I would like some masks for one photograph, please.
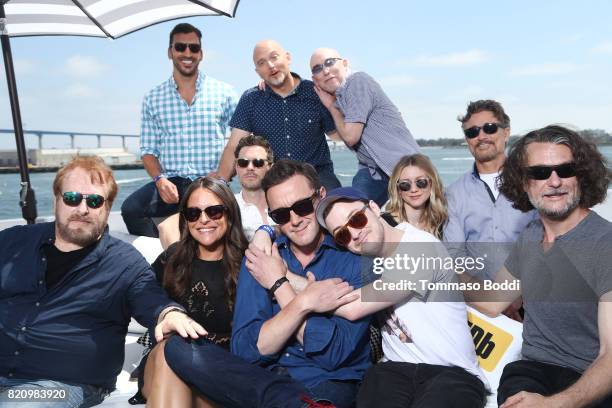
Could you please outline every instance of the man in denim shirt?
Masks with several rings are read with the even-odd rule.
[[[15,395],[26,390],[41,392],[56,392],[49,395],[54,407],[84,407],[99,404],[114,387],[124,359],[125,336],[132,315],[144,326],[152,329],[160,316],[161,322],[156,331],[158,337],[172,330],[194,337],[204,333],[202,328],[192,324],[181,308],[169,299],[157,283],[148,263],[132,246],[108,235],[107,218],[118,189],[111,171],[99,157],[78,157],[58,171],[53,186],[55,201],[55,222],[13,227],[0,232],[0,407],[19,406],[22,402]]]
[[[189,343],[172,337],[166,345],[165,355],[169,365],[187,384],[193,384],[206,396],[224,407],[301,407],[311,398],[325,398],[338,407],[353,407],[358,386],[369,363],[369,318],[353,322],[323,313],[351,300],[351,296],[340,299],[353,286],[361,286],[361,267],[359,257],[337,246],[332,237],[321,229],[315,217],[314,208],[325,192],[312,165],[280,159],[269,171],[262,182],[272,218],[279,226],[282,233],[269,255],[255,248],[249,249],[239,276],[232,329],[231,354],[210,343],[203,341]],[[297,295],[285,276],[287,269],[304,277],[311,272],[317,280],[310,286],[329,285],[329,290],[318,291],[326,298],[314,298],[308,288]],[[266,280],[259,283],[246,269],[268,269]]]

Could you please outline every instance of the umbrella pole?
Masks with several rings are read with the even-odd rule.
[[[0,35],[8,88],[11,106],[15,138],[18,157],[21,180],[20,201],[19,201],[22,211],[22,215],[28,224],[34,224],[37,216],[35,194],[30,182],[27,156],[25,147],[24,138],[14,71],[12,56],[8,34],[6,30],[6,21],[4,7],[4,1],[0,0]]]

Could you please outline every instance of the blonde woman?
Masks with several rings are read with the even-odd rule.
[[[443,187],[439,175],[428,157],[421,154],[415,154],[402,157],[392,171],[388,188],[389,200],[386,206],[386,212],[382,217],[393,226],[403,222],[407,222],[419,229],[426,231],[441,239],[443,226],[448,217],[447,202],[443,192]]]

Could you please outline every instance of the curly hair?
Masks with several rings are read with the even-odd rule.
[[[457,118],[462,124],[466,123],[470,119],[472,115],[480,112],[487,111],[491,112],[500,123],[500,124],[507,128],[510,124],[510,118],[505,112],[502,106],[499,102],[492,100],[478,100],[476,101],[471,101],[468,105],[465,115],[461,116],[461,115]]]
[[[403,201],[397,185],[399,179],[402,172],[406,167],[415,166],[424,171],[427,175],[431,183],[431,190],[429,199],[421,216],[420,222],[424,222],[424,230],[433,234],[440,239],[442,238],[442,226],[448,218],[447,203],[443,190],[443,186],[440,178],[433,164],[427,156],[420,154],[403,156],[393,169],[388,186],[389,203],[387,204],[386,209],[398,222],[407,222],[408,220]]]
[[[179,218],[180,239],[176,245],[176,249],[166,263],[163,281],[163,286],[174,299],[179,298],[185,294],[191,283],[192,272],[191,267],[193,260],[199,256],[199,242],[194,239],[190,233],[188,225],[181,212],[186,208],[190,196],[198,189],[206,189],[216,195],[227,208],[226,215],[228,229],[224,237],[224,245],[222,265],[225,272],[224,282],[226,299],[230,308],[233,308],[236,290],[236,286],[241,264],[248,242],[244,234],[239,207],[232,192],[226,184],[214,178],[208,177],[201,177],[193,182],[188,188],[179,205],[180,219]]]
[[[502,169],[498,182],[500,191],[513,203],[513,207],[525,213],[534,208],[531,203],[524,187],[528,181],[526,169],[528,161],[527,146],[532,143],[548,143],[567,146],[571,150],[576,169],[576,176],[579,184],[580,192],[579,207],[584,208],[590,208],[604,201],[606,197],[610,176],[605,159],[593,143],[584,139],[577,133],[565,127],[557,125],[550,125],[543,128],[529,132],[513,145]]]

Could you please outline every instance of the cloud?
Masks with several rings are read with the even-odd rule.
[[[405,61],[407,65],[426,67],[439,67],[462,66],[476,65],[484,62],[488,60],[487,54],[480,50],[475,49],[462,52],[458,52],[435,55],[422,55],[418,56],[413,59]]]
[[[424,82],[412,76],[408,75],[393,75],[391,76],[382,77],[379,81],[381,85],[389,87],[404,87],[418,85]]]
[[[511,76],[531,76],[554,75],[559,75],[571,73],[576,71],[580,68],[577,64],[571,63],[564,62],[560,63],[547,63],[537,64],[516,68],[510,71]]]
[[[608,42],[605,42],[600,44],[592,49],[593,52],[603,54],[612,54],[612,41]]]
[[[95,57],[82,56],[73,56],[68,59],[65,64],[65,70],[71,75],[79,77],[95,77],[100,75],[109,70],[111,66],[99,62]]]
[[[14,61],[14,67],[16,75],[26,75],[35,72],[37,64],[32,60],[21,59],[17,59],[15,60]]]
[[[94,97],[96,93],[94,89],[86,85],[82,84],[73,84],[64,91],[64,95],[70,98],[75,98],[82,99]]]

